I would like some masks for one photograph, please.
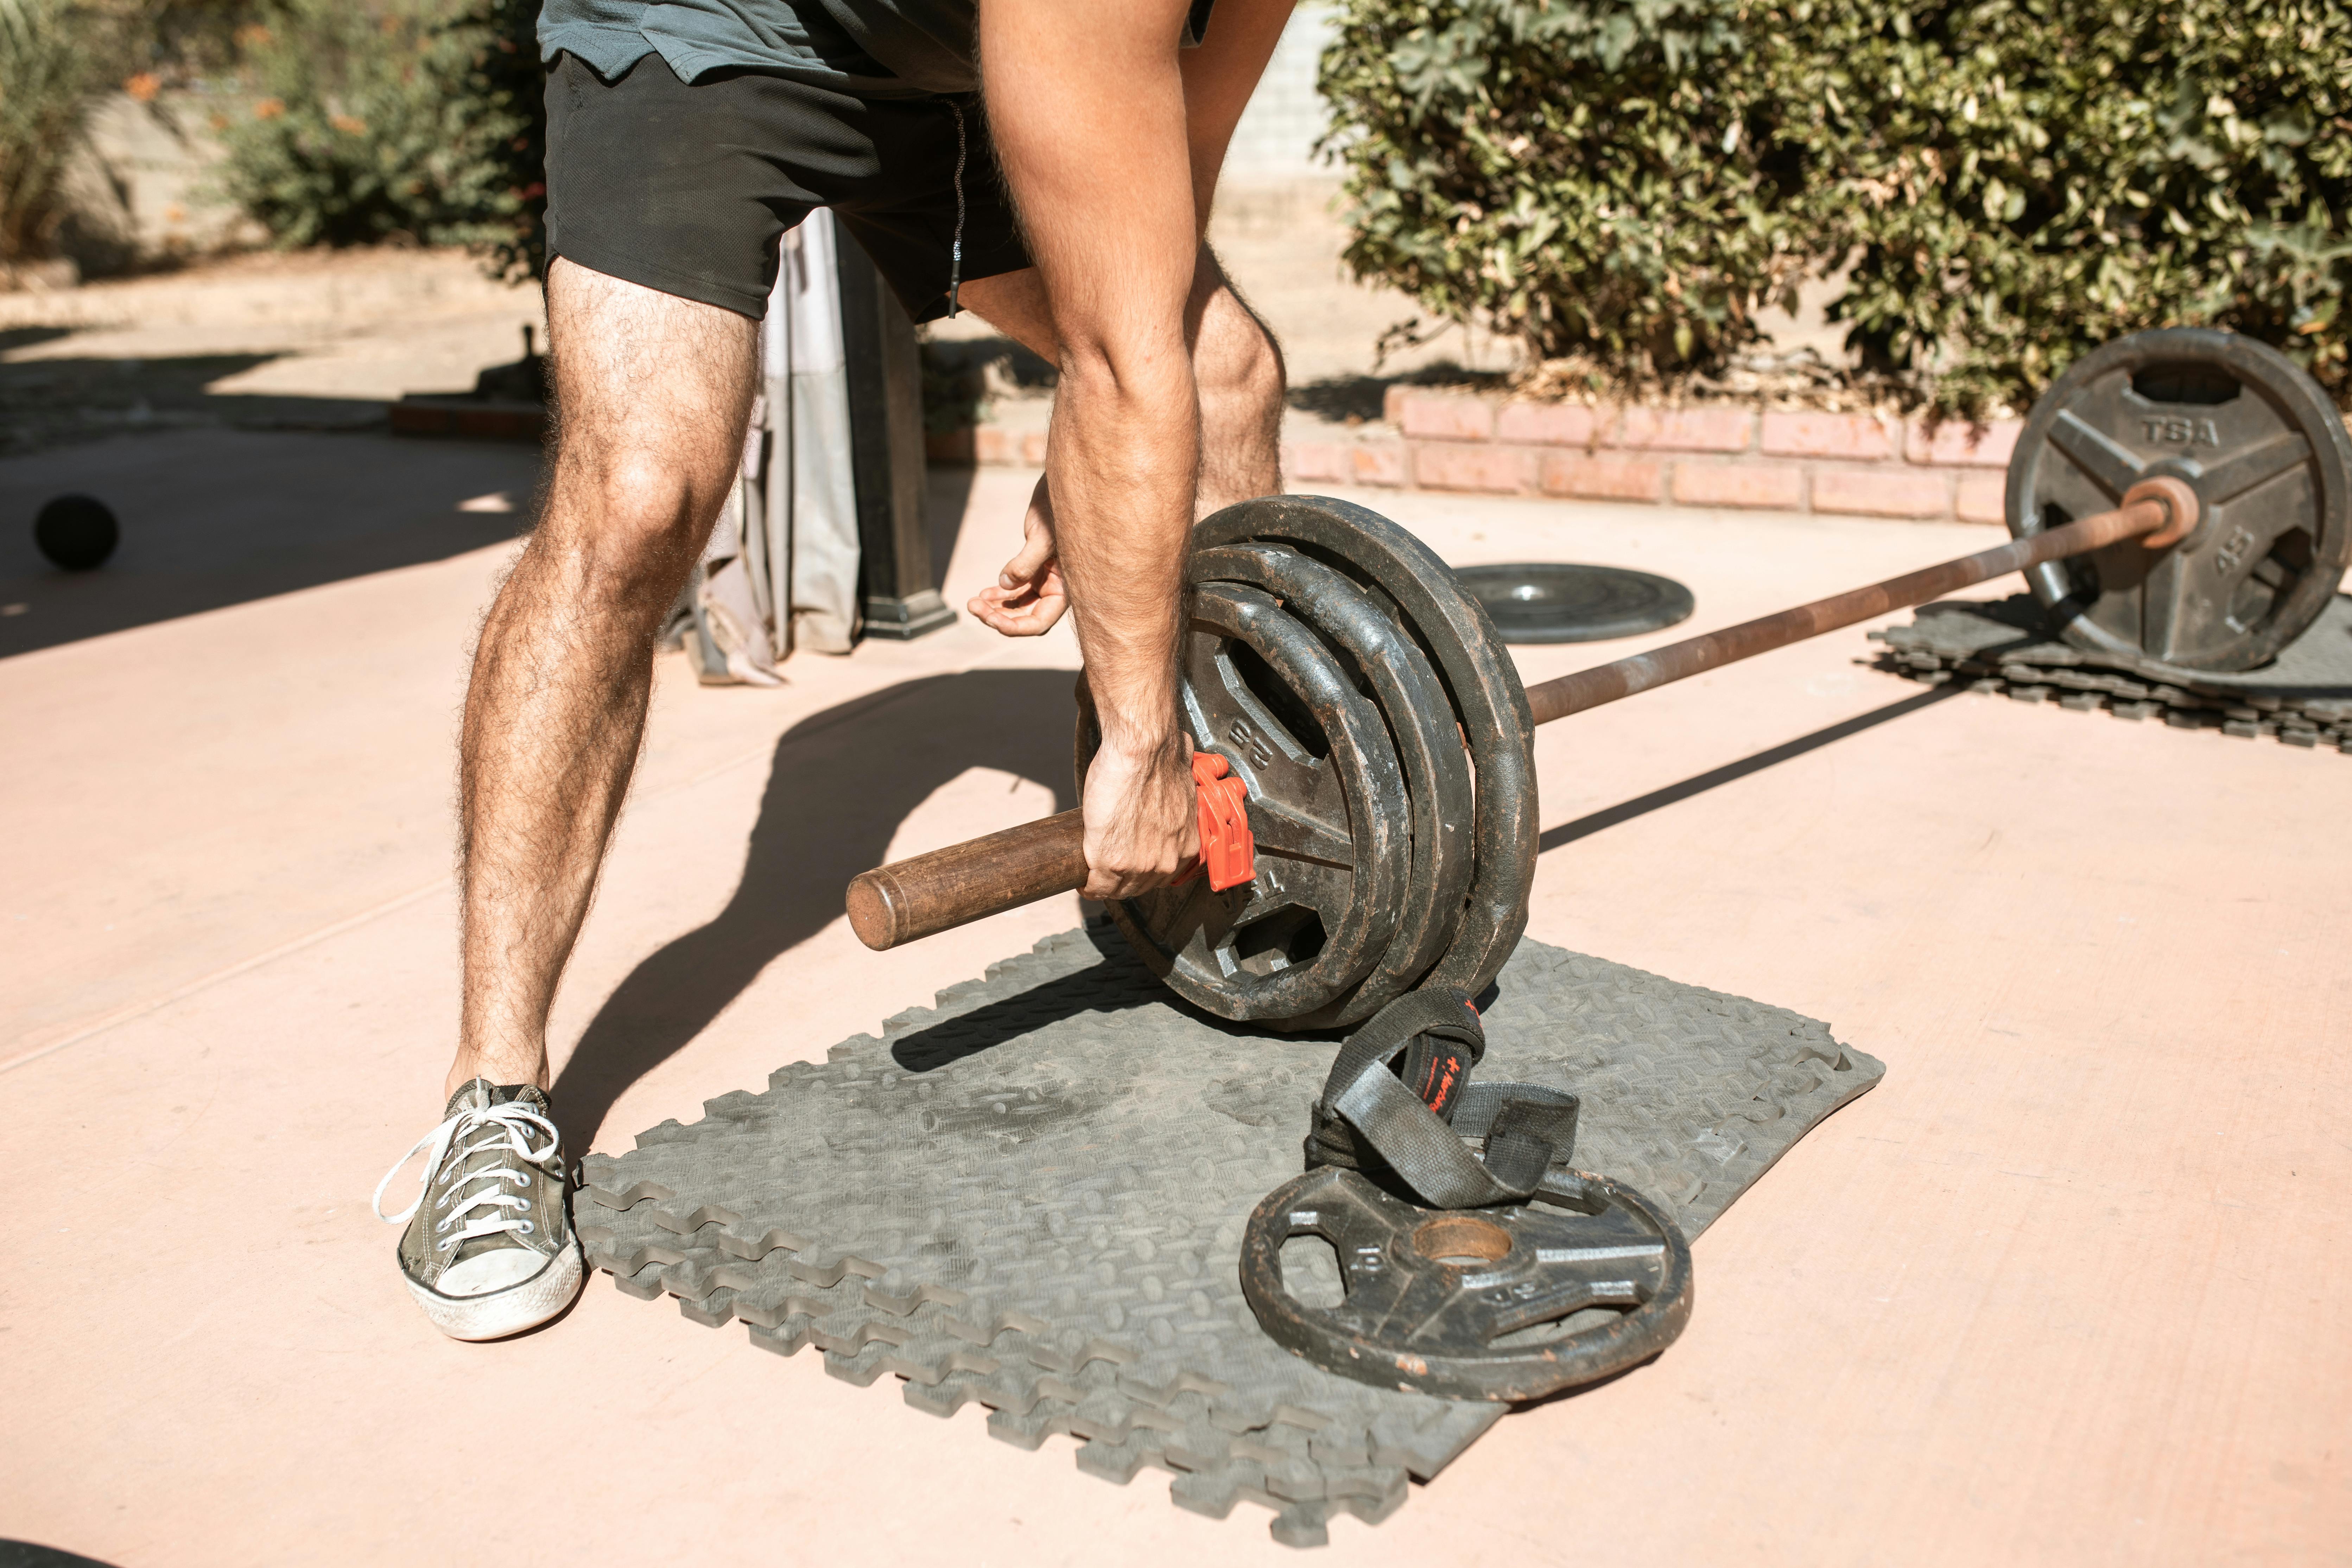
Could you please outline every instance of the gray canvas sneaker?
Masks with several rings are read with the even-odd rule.
[[[561,1312],[581,1288],[581,1254],[569,1226],[560,1134],[548,1115],[548,1097],[535,1086],[497,1086],[478,1078],[460,1088],[448,1102],[446,1121],[418,1142],[377,1186],[375,1213],[388,1223],[408,1222],[396,1251],[402,1273],[413,1296],[436,1329],[460,1341],[494,1339],[538,1325]],[[425,1157],[417,1200],[398,1215],[384,1215],[380,1205],[384,1189],[421,1152]]]

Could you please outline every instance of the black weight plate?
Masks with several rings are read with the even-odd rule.
[[[1536,1203],[1472,1210],[1429,1210],[1402,1200],[1354,1171],[1328,1167],[1309,1172],[1275,1190],[1252,1213],[1243,1240],[1240,1278],[1245,1296],[1268,1335],[1319,1367],[1357,1381],[1459,1399],[1525,1401],[1608,1376],[1656,1354],[1680,1334],[1692,1307],[1692,1265],[1687,1245],[1672,1220],[1631,1190],[1599,1175],[1554,1170]],[[1309,1300],[1307,1282],[1285,1278],[1285,1246],[1306,1237],[1320,1237],[1339,1255],[1338,1300]],[[1582,1326],[1572,1320],[1595,1309],[1619,1309]]]
[[[2011,533],[2023,536],[2113,506],[2137,479],[2169,475],[2191,485],[2206,513],[2189,538],[2169,550],[2150,551],[2134,540],[2026,574],[2037,599],[2061,612],[2068,641],[2134,661],[2194,670],[2246,670],[2266,664],[2317,618],[2352,558],[2352,439],[2325,393],[2280,353],[2252,339],[2211,329],[2175,328],[2135,333],[2105,345],[2071,366],[2033,406],[2008,469],[2007,516]]]
[[[1265,594],[1245,585],[1213,582],[1196,587],[1182,649],[1184,723],[1197,748],[1223,754],[1249,784],[1249,822],[1258,845],[1255,880],[1217,893],[1202,879],[1111,903],[1109,912],[1139,953],[1178,994],[1213,1015],[1233,1020],[1302,1018],[1328,1006],[1377,964],[1394,932],[1409,872],[1410,823],[1401,770],[1381,718],[1319,639]],[[1080,784],[1099,739],[1090,702],[1082,696],[1076,760]]]
[[[1538,804],[1530,749],[1532,720],[1517,670],[1485,613],[1427,545],[1370,510],[1331,498],[1286,495],[1237,503],[1201,521],[1193,531],[1196,549],[1258,541],[1288,544],[1366,585],[1427,653],[1441,679],[1471,756],[1475,779],[1474,870],[1454,940],[1423,981],[1477,994],[1498,973],[1524,931],[1538,849]]]
[[[1446,948],[1459,921],[1472,865],[1473,787],[1467,759],[1443,687],[1421,648],[1352,580],[1283,545],[1249,544],[1195,551],[1188,568],[1192,580],[1244,583],[1265,591],[1344,655],[1384,721],[1402,770],[1411,825],[1410,868],[1397,926],[1381,958],[1358,984],[1333,1005],[1300,1018],[1276,1021],[1287,1029],[1342,1026],[1363,1019],[1410,987]],[[1241,748],[1228,752],[1247,777],[1250,768]]]
[[[1455,567],[1454,576],[1486,611],[1506,644],[1545,644],[1591,641],[1634,636],[1676,625],[1695,612],[1695,599],[1685,585],[1663,576],[1622,568],[1561,563],[1531,563]]]

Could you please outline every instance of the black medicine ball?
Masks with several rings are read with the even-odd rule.
[[[88,571],[106,562],[120,540],[119,523],[110,508],[93,497],[76,494],[53,498],[39,510],[34,527],[36,543],[41,553],[56,565],[69,571]]]

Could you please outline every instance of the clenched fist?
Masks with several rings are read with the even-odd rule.
[[[1089,763],[1081,803],[1085,827],[1084,852],[1089,873],[1084,894],[1099,901],[1134,896],[1169,883],[1198,859],[1200,851],[1195,785],[1191,772],[1192,745],[1180,731],[1170,742],[1136,752],[1105,745]]]

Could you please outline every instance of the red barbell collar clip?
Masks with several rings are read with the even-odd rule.
[[[1197,750],[1192,757],[1192,771],[1195,781],[1201,860],[1178,881],[1188,881],[1205,872],[1212,889],[1220,891],[1252,881],[1255,876],[1255,845],[1246,813],[1246,786],[1240,777],[1231,775],[1228,760],[1215,753]]]

